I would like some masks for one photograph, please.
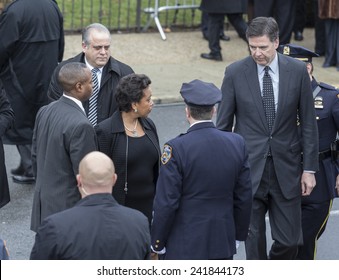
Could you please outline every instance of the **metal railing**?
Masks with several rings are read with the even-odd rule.
[[[178,11],[181,10],[191,10],[191,16],[194,20],[195,13],[195,9],[199,8],[199,6],[196,2],[195,0],[166,0],[166,4],[165,2],[163,6],[161,6],[161,1],[159,0],[155,0],[155,2],[154,7],[148,7],[144,8],[143,12],[150,14],[150,18],[146,24],[143,29],[143,31],[146,31],[152,23],[153,19],[163,40],[166,40],[166,36],[162,26],[160,22],[159,16],[161,12],[170,11],[170,10],[174,10],[176,11],[175,15],[177,15]]]
[[[61,11],[64,17],[64,28],[66,33],[73,33],[78,32],[88,25],[94,22],[98,22],[104,24],[111,32],[139,32],[143,30],[153,30],[162,26],[153,22],[154,16],[151,10],[156,11],[156,19],[162,22],[163,26],[167,28],[190,28],[199,26],[201,17],[200,12],[196,18],[194,14],[182,9],[186,0],[177,1],[161,0],[56,0]],[[11,2],[11,0],[0,0],[0,14],[2,7]],[[153,10],[156,4],[162,10]],[[174,10],[169,8],[164,10],[164,7],[170,7],[174,7]],[[180,9],[175,8],[180,6]],[[169,2],[176,2],[174,4]]]

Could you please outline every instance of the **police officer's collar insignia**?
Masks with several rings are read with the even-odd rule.
[[[321,96],[316,96],[314,99],[314,108],[317,109],[323,109],[323,97]]]
[[[167,144],[165,144],[163,150],[162,156],[161,157],[161,161],[163,165],[167,164],[171,158],[172,156],[172,147]]]

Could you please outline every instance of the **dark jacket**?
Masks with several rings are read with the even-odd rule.
[[[5,162],[4,151],[2,141],[2,137],[8,128],[13,124],[14,118],[14,113],[7,98],[5,92],[2,90],[0,82],[0,208],[7,204],[10,200],[10,196],[7,177]]]
[[[35,189],[33,201],[31,223],[31,230],[36,231],[44,218],[52,214],[62,211],[71,207],[81,198],[77,185],[76,176],[78,173],[79,164],[83,157],[90,152],[97,150],[96,135],[93,127],[85,115],[82,109],[72,100],[63,95],[59,100],[45,106],[38,112],[33,136],[32,147],[32,159],[33,169],[36,179]]]
[[[73,207],[69,209],[50,216],[44,220],[35,238],[35,243],[29,259],[44,260],[54,259],[63,260],[141,260],[149,258],[150,244],[150,239],[149,228],[147,219],[143,214],[136,210],[119,205],[110,194],[93,194],[82,199]]]
[[[14,127],[6,133],[5,143],[16,144],[31,144],[32,135],[37,111],[44,105],[48,103],[47,91],[51,76],[55,68],[62,59],[64,50],[63,18],[58,6],[54,1],[48,0],[17,0],[8,5],[0,16],[0,78],[2,81],[9,100],[16,116]]]
[[[103,152],[113,160],[118,178],[114,188],[113,189],[113,196],[120,204],[124,205],[126,195],[124,190],[126,169],[128,169],[125,159],[123,162],[118,161],[117,158],[126,158],[123,156],[118,156],[118,153],[125,155],[127,151],[127,139],[120,111],[116,111],[111,117],[100,123],[95,127],[98,143],[99,151]],[[147,136],[154,145],[158,152],[160,160],[160,153],[159,141],[155,125],[151,119],[147,118],[141,118],[139,120]],[[154,176],[154,184],[155,186],[158,176],[159,166],[158,164],[153,172]]]
[[[201,2],[200,9],[205,12],[210,13],[234,14],[241,13],[247,13],[247,0],[202,0]]]
[[[166,246],[165,259],[222,259],[231,257],[236,253],[235,240],[246,240],[249,225],[252,201],[252,190],[248,158],[244,138],[234,133],[224,132],[217,129],[212,122],[205,122],[195,124],[189,128],[187,133],[181,135],[165,144],[154,203],[154,213],[151,233],[152,247],[159,252]]]
[[[320,82],[319,85],[315,79],[312,82],[312,86],[314,93],[318,92],[315,98],[315,108],[319,137],[319,151],[322,155],[319,161],[319,172],[316,172],[315,176],[316,180],[316,186],[311,193],[310,196],[306,196],[302,197],[302,204],[321,203],[333,199],[336,195],[335,184],[338,173],[338,166],[331,160],[330,149],[331,142],[335,141],[339,130],[339,91],[332,86]]]
[[[116,88],[118,84],[120,79],[125,76],[134,72],[131,67],[117,60],[112,57],[111,56],[108,62],[103,69],[99,92],[98,97],[98,104],[97,111],[98,109],[97,121],[98,123],[111,116],[117,108],[117,104],[115,98]],[[62,66],[67,63],[74,62],[80,62],[85,63],[85,55],[82,53],[61,63],[60,63],[53,73],[48,91],[48,95],[51,100],[57,100],[62,94],[62,89],[59,84],[57,80],[58,74]],[[89,106],[89,100],[82,102],[87,115]]]

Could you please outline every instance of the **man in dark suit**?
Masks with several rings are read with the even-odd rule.
[[[75,62],[66,64],[62,67],[59,73],[58,79],[63,88],[64,92],[63,96],[57,101],[43,107],[39,111],[37,115],[33,136],[32,154],[33,170],[36,178],[36,182],[31,221],[31,229],[36,232],[38,227],[44,218],[55,213],[71,207],[80,199],[80,194],[77,187],[76,177],[80,160],[88,153],[97,149],[96,136],[94,129],[85,114],[82,103],[90,97],[92,92],[92,85],[91,72],[84,63]]]
[[[245,31],[246,33],[247,24],[243,18],[243,14],[247,12],[247,0],[240,0],[236,1],[232,0],[202,0],[200,7],[203,13],[207,13],[209,18],[208,21],[208,39],[209,43],[210,53],[205,53],[201,54],[201,58],[213,60],[218,61],[222,61],[221,49],[220,44],[220,26],[222,26],[224,22],[224,17],[227,16],[228,20],[234,27],[238,34],[242,39],[246,41]]]
[[[72,62],[79,62],[86,63],[90,70],[98,69],[95,75],[97,76],[99,90],[96,101],[88,100],[82,102],[87,116],[89,115],[90,108],[90,104],[95,105],[96,119],[92,124],[94,125],[111,116],[117,108],[117,104],[115,98],[116,88],[120,79],[125,76],[134,72],[131,67],[113,58],[110,51],[111,43],[111,35],[108,29],[104,25],[97,23],[93,23],[85,28],[82,35],[82,52],[76,56],[60,63],[53,73],[48,91],[48,95],[51,100],[57,100],[62,94],[62,88],[57,79],[58,73],[63,65]]]
[[[316,182],[314,174],[318,169],[318,134],[316,122],[310,81],[305,64],[292,58],[279,54],[276,50],[279,45],[279,30],[276,22],[273,18],[260,17],[252,19],[246,33],[248,39],[251,55],[226,67],[222,88],[223,97],[218,109],[217,122],[217,127],[223,130],[231,131],[234,124],[234,130],[245,138],[249,153],[254,197],[249,235],[246,241],[246,259],[296,259],[298,246],[302,244],[301,215],[301,196],[309,196]],[[267,257],[265,216],[268,211],[273,241],[274,242]],[[303,164],[301,164],[301,156],[303,152]]]
[[[303,245],[299,247],[297,259],[302,259],[311,260],[316,258],[316,245],[318,240],[325,230],[332,204],[333,199],[339,195],[339,182],[336,138],[339,131],[339,90],[330,85],[320,82],[319,84],[313,76],[313,69],[312,58],[320,56],[319,55],[301,46],[289,44],[279,46],[278,51],[283,54],[300,60],[305,62],[311,82],[313,91],[314,105],[318,125],[319,139],[319,171],[315,175],[317,184],[310,196],[306,196],[302,198],[302,217],[303,239]]]
[[[186,116],[190,126],[187,132],[167,142],[164,146],[161,160],[162,164],[159,175],[154,203],[153,222],[151,228],[151,242],[153,251],[161,255],[165,259],[232,259],[236,251],[236,241],[244,241],[247,236],[251,210],[252,194],[248,156],[243,138],[239,135],[218,130],[212,122],[212,117],[216,111],[215,106],[221,99],[221,92],[215,85],[197,80],[182,85],[181,92],[186,104]]]
[[[29,259],[37,259],[42,260],[53,259],[86,260],[141,260],[149,258],[150,248],[150,237],[148,219],[140,212],[130,208],[119,205],[111,195],[113,187],[117,178],[112,160],[107,156],[100,152],[91,152],[82,159],[79,166],[79,173],[77,177],[78,186],[82,199],[72,208],[50,216],[44,220],[36,235],[35,242]]]

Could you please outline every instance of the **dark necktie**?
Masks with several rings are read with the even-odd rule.
[[[89,100],[89,105],[88,118],[91,123],[93,126],[97,124],[97,102],[99,90],[99,84],[97,74],[98,71],[101,71],[97,68],[94,68],[90,71],[92,71],[92,94]]]
[[[264,67],[265,74],[264,72],[263,83],[263,96],[262,96],[265,113],[269,129],[270,132],[272,129],[275,117],[275,106],[274,97],[273,86],[272,82],[271,77],[269,74],[269,66]]]

